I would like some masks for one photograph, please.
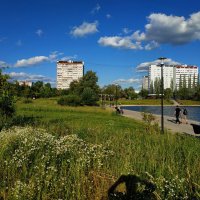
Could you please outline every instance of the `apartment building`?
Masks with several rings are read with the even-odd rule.
[[[179,65],[164,65],[163,68],[163,75],[164,85],[164,89],[169,88],[173,89],[174,90],[175,88],[179,89],[181,83],[182,87],[184,83],[186,87],[194,87],[198,82],[198,68],[197,66]],[[148,73],[148,88],[150,91],[150,85],[152,82],[153,86],[156,79],[161,79],[161,66],[157,65],[150,65]]]
[[[57,61],[57,89],[69,89],[71,81],[79,80],[82,76],[83,78],[84,70],[84,62],[82,61],[74,61],[68,60],[70,61]]]
[[[164,85],[163,83],[164,87],[164,89],[169,88],[171,88],[173,82],[176,82],[176,76],[175,78],[176,71],[176,67],[175,69],[173,65],[164,65],[163,68],[163,77],[164,83],[163,81]],[[156,79],[161,80],[161,67],[157,65],[151,65],[149,68],[149,76],[148,74],[149,80],[149,87],[150,89],[150,85],[152,82],[153,86]]]
[[[150,77],[146,76],[143,76],[142,83],[142,88],[146,90],[148,90],[148,85],[149,81],[148,78]]]
[[[184,83],[186,87],[189,87],[189,84],[191,88],[197,85],[198,79],[198,67],[196,66],[191,66],[183,65],[179,65],[181,66],[176,66],[176,88],[179,89],[180,87],[180,83],[183,86]]]

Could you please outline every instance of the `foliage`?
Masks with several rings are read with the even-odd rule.
[[[81,104],[86,105],[96,105],[99,98],[99,86],[97,85],[98,79],[95,72],[89,71],[78,81],[73,81],[70,85],[69,93],[72,94],[76,95],[81,97]]]
[[[24,128],[15,128],[2,132],[0,136],[0,145],[1,149],[0,160],[0,178],[1,176],[0,191],[9,199],[27,199],[31,200],[38,199],[78,199],[87,199],[83,197],[91,190],[87,185],[89,181],[88,176],[87,178],[88,173],[94,169],[98,169],[100,170],[106,161],[113,153],[105,145],[90,144],[81,139],[74,134],[71,134],[58,138],[41,129],[34,129],[30,127]]]
[[[58,104],[62,105],[73,106],[77,106],[81,105],[81,98],[78,96],[74,94],[70,94],[72,95],[68,95],[64,97],[62,97],[58,100]]]
[[[14,103],[15,103],[13,94],[12,93],[10,83],[7,82],[8,77],[7,75],[3,75],[0,69],[0,131],[5,125],[6,127],[6,123],[11,120],[15,113],[15,107]]]

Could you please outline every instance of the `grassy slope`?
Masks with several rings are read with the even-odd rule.
[[[143,177],[145,172],[149,173],[158,180],[159,178],[164,177],[168,180],[171,180],[177,176],[187,181],[187,187],[191,186],[191,182],[200,185],[200,166],[199,168],[200,159],[199,155],[200,149],[199,140],[190,137],[168,134],[162,135],[154,133],[155,134],[149,134],[149,129],[143,123],[130,119],[115,115],[111,110],[105,110],[95,107],[79,107],[75,108],[69,107],[64,107],[57,105],[55,99],[39,99],[30,104],[24,104],[20,102],[17,103],[17,114],[38,117],[41,122],[39,125],[46,128],[51,134],[61,136],[73,133],[77,134],[81,138],[90,143],[108,145],[111,150],[113,150],[114,154],[110,159],[105,161],[101,169],[95,172],[106,174],[98,181],[99,187],[98,185],[95,191],[99,195],[109,187],[109,177],[118,177],[122,174],[128,174],[126,173],[137,174]],[[162,196],[161,188],[159,194]],[[163,186],[163,183],[159,183]],[[177,186],[174,186],[176,190]]]

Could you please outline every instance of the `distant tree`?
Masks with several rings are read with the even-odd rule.
[[[91,71],[88,71],[82,78],[77,81],[75,81],[70,84],[69,93],[70,94],[74,94],[80,96],[82,99],[82,103],[86,105],[95,105],[99,98],[100,89],[98,85],[97,86],[98,78],[95,72]],[[91,97],[88,96],[91,95]]]
[[[137,98],[137,94],[134,89],[133,87],[128,87],[130,88],[125,88],[124,90],[126,100],[127,99],[133,99]]]
[[[149,92],[150,94],[154,94],[154,89],[153,82],[151,80],[150,85]]]
[[[148,90],[142,88],[140,92],[139,93],[140,96],[145,99],[148,97]]]
[[[164,91],[164,97],[166,100],[170,100],[173,94],[172,90],[170,89],[172,88],[166,88]]]
[[[160,78],[156,78],[154,82],[154,92],[157,96],[158,98],[160,93],[161,95],[161,82]]]

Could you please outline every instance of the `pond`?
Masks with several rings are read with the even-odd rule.
[[[161,107],[159,106],[121,106],[122,109],[131,110],[141,112],[148,112],[159,115],[161,114]],[[200,106],[180,106],[181,110],[182,108],[186,108],[188,112],[188,119],[200,122]],[[165,115],[169,116],[174,117],[174,114],[175,106],[164,106],[164,115]]]

